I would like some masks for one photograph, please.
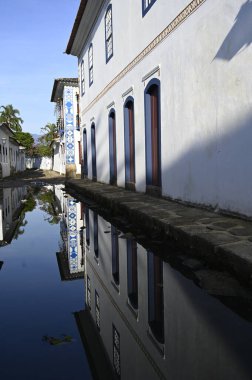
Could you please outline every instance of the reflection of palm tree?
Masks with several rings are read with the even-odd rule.
[[[20,113],[18,109],[14,109],[12,105],[5,105],[7,106],[2,106],[0,107],[2,110],[0,114],[0,122],[2,123],[6,123],[10,129],[11,128],[14,131],[22,131],[22,129],[21,125],[23,122],[22,118],[18,115],[20,115]]]

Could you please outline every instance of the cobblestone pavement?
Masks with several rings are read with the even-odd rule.
[[[219,266],[230,271],[238,278],[247,284],[252,285],[252,222],[235,217],[227,216],[203,209],[196,208],[161,198],[156,198],[140,193],[131,192],[121,188],[84,179],[68,179],[66,182],[66,189],[73,190],[80,194],[87,197],[103,207],[109,208],[114,215],[124,215],[133,224],[142,226],[147,232],[155,230],[165,234],[178,242],[183,246],[190,250],[192,254],[205,259],[211,264],[215,266]]]
[[[34,169],[30,169],[23,172],[16,173],[15,175],[7,177],[0,179],[0,188],[13,187],[24,186],[22,185],[28,184],[32,182],[43,183],[43,182],[48,183],[62,183],[65,181],[65,177],[59,175],[59,173],[49,170]]]

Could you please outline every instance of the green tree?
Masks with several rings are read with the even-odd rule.
[[[23,123],[23,119],[18,115],[20,115],[20,111],[18,109],[12,108],[14,107],[10,104],[11,105],[1,106],[0,109],[1,109],[0,114],[0,122],[2,123],[6,123],[10,129],[11,128],[14,131],[18,132],[22,131],[22,127],[21,124]]]
[[[27,151],[31,151],[32,148],[34,143],[34,140],[32,136],[29,132],[25,132],[19,131],[14,133],[15,137],[15,138]]]
[[[52,143],[54,139],[58,136],[58,131],[57,126],[53,123],[48,123],[44,126],[46,127],[41,128],[42,135],[39,139],[39,143],[36,148],[37,148],[37,151],[38,155],[51,157],[53,152],[52,147]]]

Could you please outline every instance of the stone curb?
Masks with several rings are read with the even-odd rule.
[[[205,259],[211,264],[222,268],[232,272],[240,281],[245,282],[250,285],[252,284],[252,222],[233,217],[221,215],[216,213],[185,205],[161,198],[155,198],[142,193],[137,193],[113,186],[92,181],[85,179],[69,179],[65,181],[66,189],[72,189],[90,199],[103,207],[110,209],[112,215],[122,214],[132,223],[136,225],[141,225],[147,232],[155,230],[165,234],[178,242],[182,246],[190,249],[193,255],[196,255]]]

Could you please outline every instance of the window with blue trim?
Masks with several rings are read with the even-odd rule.
[[[113,55],[113,39],[112,20],[112,5],[110,4],[107,9],[105,16],[105,39],[106,57],[106,62],[108,62],[111,58]]]
[[[81,95],[83,96],[85,92],[85,82],[84,67],[84,60],[82,60],[81,65]]]
[[[93,47],[92,42],[89,47],[88,54],[89,73],[89,86],[91,86],[93,82]]]
[[[144,16],[149,10],[156,1],[157,0],[142,0],[142,16]]]

